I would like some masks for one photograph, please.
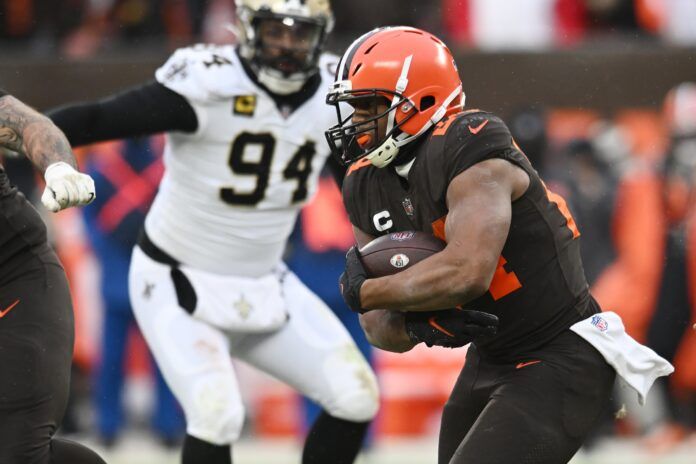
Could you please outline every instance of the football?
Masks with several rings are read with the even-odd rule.
[[[359,251],[362,263],[369,277],[380,277],[394,274],[402,271],[445,248],[446,243],[433,235],[424,232],[412,231],[403,231],[380,236],[363,247]]]

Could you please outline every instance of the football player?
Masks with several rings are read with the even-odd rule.
[[[47,242],[46,228],[38,213],[20,192],[11,184],[1,164],[0,167],[0,462],[4,464],[104,464],[103,460],[91,450],[76,443],[53,437],[62,419],[68,400],[74,339],[74,324],[71,299],[67,279],[58,258]],[[43,205],[54,212],[91,202],[95,198],[94,183],[90,177],[77,171],[77,164],[64,135],[48,119],[0,89],[0,148],[24,154],[44,175],[46,186],[42,198]]]
[[[331,152],[323,141],[323,130],[330,127],[333,111],[325,105],[325,89],[330,85],[337,59],[321,51],[334,20],[327,0],[237,0],[239,46],[197,46],[176,51],[151,82],[100,101],[77,104],[50,113],[73,145],[167,131],[164,176],[133,256],[129,279],[130,294],[136,319],[164,376],[183,408],[188,423],[182,458],[183,464],[220,464],[232,462],[230,446],[240,435],[245,414],[230,354],[278,378],[320,404],[324,410],[310,430],[303,453],[303,463],[351,463],[355,459],[368,425],[378,409],[378,390],[375,375],[338,319],[280,260],[298,211],[316,190],[319,173]]]
[[[568,462],[578,449],[610,396],[616,370],[643,396],[656,376],[673,371],[668,363],[626,335],[618,315],[602,311],[589,292],[579,254],[579,232],[562,198],[547,190],[542,180],[513,140],[504,122],[492,113],[473,109],[464,112],[464,92],[453,57],[444,43],[428,32],[408,27],[380,28],[357,39],[340,60],[335,82],[326,99],[338,112],[338,124],[327,131],[327,139],[341,161],[349,166],[343,185],[344,200],[360,247],[379,235],[411,229],[429,232],[448,242],[444,250],[395,275],[368,280],[355,247],[349,251],[340,286],[347,304],[358,313],[370,342],[385,349],[404,352],[419,342],[453,347],[473,340],[467,352],[466,363],[445,408],[440,431],[439,462],[488,464],[515,463],[555,464]],[[457,307],[484,311],[499,318],[497,334],[486,337],[464,337],[455,330],[464,323],[457,320]],[[429,332],[413,330],[412,315],[445,313],[442,321],[434,320]]]

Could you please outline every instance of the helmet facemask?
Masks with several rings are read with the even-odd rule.
[[[390,163],[398,154],[400,143],[408,135],[399,130],[416,112],[411,102],[401,94],[385,89],[358,90],[354,91],[347,90],[337,91],[335,87],[327,96],[327,103],[336,107],[338,123],[325,132],[329,146],[342,164],[347,165],[366,157],[376,166],[383,167]],[[406,113],[397,121],[396,112]],[[355,118],[357,112],[360,118]]]
[[[275,93],[283,95],[299,91],[309,78],[319,70],[317,65],[330,25],[328,21],[323,18],[308,17],[277,13],[263,7],[258,10],[244,7],[238,11],[240,25],[243,30],[240,53],[250,64],[260,82]]]

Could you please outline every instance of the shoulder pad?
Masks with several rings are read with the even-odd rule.
[[[203,101],[228,97],[235,94],[237,89],[235,84],[239,82],[239,73],[243,72],[234,48],[230,45],[222,46],[201,44],[190,47],[178,49],[155,73],[156,80],[160,83],[190,100],[197,101]]]
[[[449,116],[437,123],[433,132],[433,136],[449,136],[456,133],[459,136],[477,135],[483,132],[487,125],[494,121],[503,123],[498,117],[491,113],[475,109],[462,112]]]
[[[515,147],[512,137],[505,123],[495,114],[478,110],[474,110],[453,115],[439,122],[435,127],[426,145],[428,170],[432,179],[443,179],[447,180],[443,188],[459,173],[479,162],[489,158],[503,155],[508,149]],[[436,184],[441,185],[439,180]]]
[[[493,140],[499,140],[494,144],[497,145],[502,141],[507,145],[511,142],[511,135],[505,123],[499,117],[492,113],[479,110],[470,110],[449,117],[439,122],[435,127],[432,133],[432,138],[436,140],[442,136],[446,149],[454,149],[471,144],[481,144],[484,140],[489,143]]]

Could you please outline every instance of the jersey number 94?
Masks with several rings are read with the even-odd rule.
[[[276,140],[271,133],[255,133],[243,132],[232,142],[228,164],[235,175],[256,175],[256,182],[253,190],[245,193],[237,193],[234,188],[228,187],[220,189],[220,199],[229,204],[251,206],[256,205],[265,198],[267,188],[269,183],[271,168],[275,150]],[[283,179],[288,180],[297,180],[297,187],[292,195],[291,203],[303,202],[308,196],[307,181],[312,169],[312,160],[316,153],[314,141],[306,141],[291,158],[283,171]],[[249,145],[256,145],[261,147],[261,153],[258,159],[251,161],[244,158],[245,151]]]

